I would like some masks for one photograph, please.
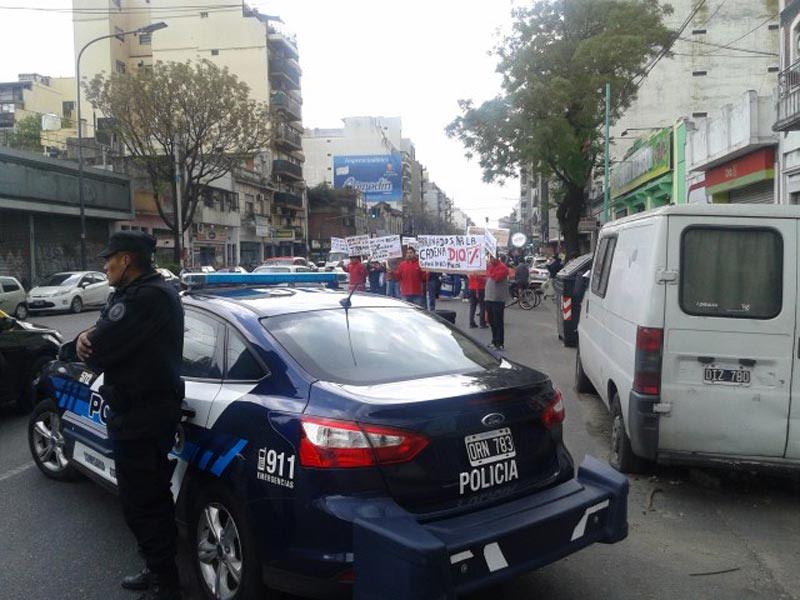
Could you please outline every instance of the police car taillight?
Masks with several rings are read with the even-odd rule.
[[[428,439],[419,434],[387,427],[359,424],[351,422],[312,417],[302,417],[300,447],[300,464],[306,467],[321,468],[349,468],[401,463],[410,461],[423,449],[428,445]]]
[[[542,423],[546,429],[550,429],[562,423],[565,418],[565,411],[562,394],[559,389],[555,388],[552,399],[543,412],[541,418]]]

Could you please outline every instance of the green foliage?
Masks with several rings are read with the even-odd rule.
[[[539,0],[530,7],[515,9],[513,31],[494,51],[498,59],[497,71],[503,76],[503,94],[476,107],[471,100],[459,101],[462,114],[447,126],[447,132],[464,143],[468,157],[477,156],[486,181],[502,180],[517,173],[520,166],[528,166],[559,183],[564,190],[559,215],[565,235],[577,236],[577,224],[583,204],[583,195],[602,150],[602,126],[605,112],[604,87],[608,81],[612,87],[612,119],[617,119],[636,97],[636,80],[643,75],[648,64],[669,48],[674,36],[663,24],[663,15],[671,13],[671,8],[654,0],[572,0],[568,2]]]
[[[14,133],[9,138],[8,144],[12,148],[34,152],[42,152],[41,137],[41,119],[34,115],[30,115],[23,118],[16,122]]]

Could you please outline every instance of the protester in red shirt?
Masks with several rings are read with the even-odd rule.
[[[394,276],[400,284],[400,295],[407,301],[416,304],[425,309],[424,284],[426,277],[426,273],[421,270],[417,256],[415,251],[412,247],[408,247],[405,254],[406,258],[400,264],[394,272]]]
[[[349,273],[350,277],[349,286],[349,290],[363,291],[366,289],[367,271],[366,267],[361,261],[361,256],[352,256],[350,260],[349,264],[345,266],[345,271]]]
[[[478,274],[470,274],[468,279],[469,295],[469,328],[476,328],[475,317],[476,308],[479,308],[479,320],[481,328],[486,328],[485,297],[486,276],[482,273]]]

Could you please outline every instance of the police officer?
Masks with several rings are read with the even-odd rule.
[[[141,572],[123,579],[122,586],[127,589],[146,590],[141,599],[173,600],[181,597],[178,572],[175,560],[177,537],[173,500],[170,488],[171,470],[167,459],[179,419],[183,390],[180,374],[183,340],[183,309],[177,292],[154,270],[151,260],[156,240],[142,232],[126,231],[112,235],[107,248],[100,254],[104,259],[109,282],[115,289],[96,324],[76,338],[76,355],[90,367],[104,373],[104,384],[99,391],[109,407],[107,426],[113,447],[119,495],[126,523],[133,532],[146,565]]]

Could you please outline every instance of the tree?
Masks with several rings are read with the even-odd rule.
[[[88,101],[111,120],[111,129],[136,164],[143,168],[150,179],[158,212],[175,237],[175,262],[181,261],[181,234],[191,226],[203,186],[218,180],[241,164],[243,160],[269,148],[271,136],[268,104],[251,101],[249,87],[228,71],[207,60],[192,63],[158,62],[151,68],[123,74],[100,74],[84,85]],[[181,222],[177,222],[176,199],[180,180]],[[168,189],[172,209],[166,211],[164,193]]]
[[[16,149],[26,150],[33,152],[42,152],[41,137],[41,122],[40,118],[34,115],[29,115],[16,122],[14,132],[9,139],[9,146]]]
[[[445,131],[464,142],[467,157],[478,156],[485,182],[500,181],[515,174],[519,168],[532,166],[535,171],[559,183],[561,190],[557,213],[570,257],[578,254],[578,224],[585,206],[585,193],[602,153],[602,127],[605,113],[604,88],[606,83],[612,83],[612,119],[616,120],[635,98],[638,85],[656,60],[668,53],[675,35],[663,25],[663,17],[673,9],[654,0],[539,0],[530,7],[515,9],[513,30],[494,51],[499,60],[497,70],[502,76],[503,94],[476,107],[471,100],[458,101],[462,114],[449,124]]]

